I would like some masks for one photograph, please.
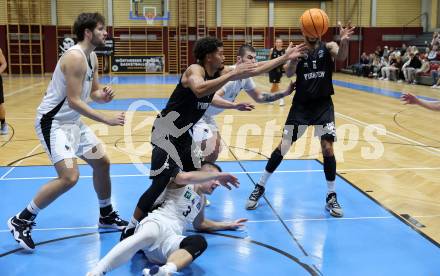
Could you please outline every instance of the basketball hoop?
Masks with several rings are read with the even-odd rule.
[[[155,14],[152,12],[148,12],[145,16],[145,18],[147,25],[152,25],[154,24]]]

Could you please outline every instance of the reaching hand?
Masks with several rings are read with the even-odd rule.
[[[291,95],[293,92],[294,91],[296,90],[296,82],[293,82],[291,81],[288,87],[285,92],[285,96]]]
[[[241,62],[243,63],[238,63],[235,67],[233,71],[233,76],[232,80],[236,80],[243,79],[250,77],[256,72],[257,67],[258,67],[256,63],[247,63]]]
[[[418,102],[418,100],[416,96],[410,93],[404,93],[406,94],[402,94],[401,99],[401,101],[405,104],[417,104]]]
[[[123,126],[125,122],[125,114],[123,111],[116,116],[107,120],[105,123],[111,126]]]
[[[107,103],[111,101],[114,97],[115,96],[115,92],[112,87],[108,86],[107,86],[102,89],[103,93],[104,93],[103,102]]]
[[[351,36],[354,32],[355,28],[355,26],[351,26],[351,22],[348,23],[348,26],[344,27],[342,26],[341,22],[338,22],[339,29],[340,35],[340,41],[349,40]]]
[[[225,187],[229,190],[231,190],[231,186],[229,184],[233,185],[234,187],[238,188],[240,183],[236,177],[228,173],[219,173],[219,174],[216,179],[219,183],[221,185]]]
[[[241,218],[236,220],[232,222],[231,222],[228,228],[228,229],[233,230],[235,230],[239,228],[240,227],[246,226],[243,224],[249,220],[245,218]]]
[[[306,44],[304,43],[294,46],[293,47],[293,43],[290,43],[288,48],[286,49],[285,54],[289,60],[296,60],[300,57],[305,57],[305,52],[307,48]]]
[[[255,106],[249,103],[236,103],[235,105],[235,109],[239,110],[240,111],[250,111],[254,109],[255,107]]]

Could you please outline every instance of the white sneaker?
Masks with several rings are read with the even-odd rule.
[[[399,79],[397,82],[400,83],[404,82],[403,81]]]
[[[283,98],[281,100],[280,98],[279,106],[284,106],[285,104],[285,102]]]
[[[430,87],[433,89],[435,89],[439,87],[440,86],[438,86],[435,84]]]
[[[157,276],[169,276],[170,274],[161,267],[156,265],[154,265],[149,269],[147,268],[143,269],[142,273],[143,273],[144,276],[148,276],[152,275]]]
[[[7,135],[8,133],[8,126],[6,123],[2,125],[0,129],[0,135]]]
[[[385,78],[382,80],[389,81],[389,78]]]
[[[384,80],[384,77],[380,77],[380,78],[377,79],[379,80]]]

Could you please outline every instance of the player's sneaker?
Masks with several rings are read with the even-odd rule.
[[[32,239],[31,234],[32,227],[35,226],[35,222],[17,218],[18,217],[14,216],[9,219],[7,223],[8,227],[11,231],[12,234],[14,238],[20,245],[22,247],[27,250],[31,251],[35,249],[35,245]]]
[[[279,106],[284,106],[285,104],[284,98],[281,98],[279,101]]]
[[[252,210],[256,209],[258,205],[258,201],[265,191],[265,187],[258,184],[256,184],[254,189],[250,195],[248,200],[246,204],[246,209],[251,210]]]
[[[337,200],[337,196],[335,192],[332,192],[328,194],[326,200],[326,210],[329,211],[330,214],[335,217],[341,217],[343,216],[343,212],[342,208],[338,202]]]
[[[143,275],[146,276],[154,275],[155,276],[165,276],[172,275],[169,273],[161,267],[157,265],[153,265],[150,269],[147,268],[143,269]]]
[[[5,123],[1,125],[0,130],[0,135],[7,135],[8,133],[8,125]]]
[[[101,216],[100,215],[98,226],[102,228],[110,228],[114,229],[123,230],[128,224],[128,222],[120,218],[117,212],[115,211],[113,211],[108,214],[108,215],[103,217]]]
[[[135,231],[136,227],[132,227],[130,228],[126,227],[122,232],[120,237],[120,241],[121,241],[133,235]]]

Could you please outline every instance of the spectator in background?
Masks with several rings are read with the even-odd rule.
[[[429,62],[436,61],[440,61],[440,52],[438,50],[439,45],[431,45],[430,47],[430,51],[428,53],[427,58]]]
[[[383,56],[383,51],[380,45],[379,44],[376,48],[375,52],[373,53],[376,55],[380,57]]]
[[[360,62],[359,63],[354,65],[355,74],[359,76],[363,75],[364,69],[364,67],[368,66],[370,63],[370,59],[366,52],[363,52],[360,58]]]
[[[407,45],[404,43],[403,43],[401,48],[400,51],[400,56],[404,56],[407,51]]]
[[[388,48],[388,46],[384,46],[383,55],[380,57],[387,57],[388,59],[390,52]]]
[[[434,32],[433,34],[433,38],[431,44],[433,46],[435,45],[440,46],[440,34],[438,32]]]
[[[431,64],[430,67],[431,71],[431,75],[433,79],[433,84],[431,88],[440,88],[440,77],[439,79],[440,73],[440,64]]]
[[[419,58],[419,53],[415,54],[412,50],[409,54],[410,58],[410,60],[405,63],[402,70],[404,75],[405,81],[409,83],[416,84],[415,77],[415,71],[420,68],[421,68],[422,64]]]

